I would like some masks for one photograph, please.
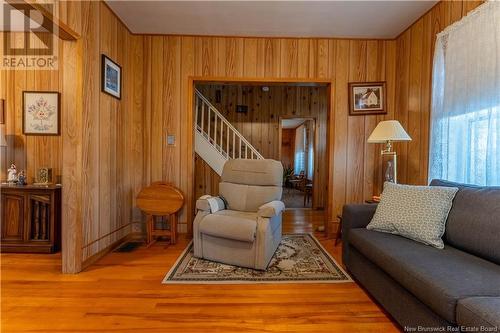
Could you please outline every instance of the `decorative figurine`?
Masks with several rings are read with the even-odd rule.
[[[28,184],[26,182],[26,178],[24,170],[21,170],[18,176],[17,185],[24,185]]]
[[[13,162],[10,167],[7,171],[8,171],[8,177],[7,181],[10,183],[16,183],[18,179],[17,174],[17,169],[15,164]]]
[[[43,168],[38,169],[36,183],[38,185],[46,185],[52,183],[52,168],[43,167]]]

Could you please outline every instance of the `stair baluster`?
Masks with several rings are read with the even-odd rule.
[[[196,136],[195,145],[196,152],[219,174],[222,172],[222,167],[225,161],[231,158],[262,159],[264,158],[225,117],[195,88],[195,122],[194,127]],[[209,152],[213,149],[213,153]]]

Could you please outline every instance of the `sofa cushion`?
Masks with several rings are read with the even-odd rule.
[[[455,312],[457,300],[472,296],[500,296],[500,266],[447,245],[442,250],[420,244],[411,240],[395,235],[362,229],[352,229],[349,235],[350,244],[398,282],[434,311],[451,323],[455,323]]]
[[[228,210],[223,210],[206,216],[200,223],[199,229],[200,233],[218,237],[246,242],[254,242],[257,224],[257,213],[252,213]]]
[[[453,187],[421,186],[403,185],[386,182],[378,206],[371,222],[366,229],[390,233],[400,235],[422,243],[442,249],[444,244],[441,238],[445,231],[445,225],[447,216],[452,206],[452,201],[458,189]]]
[[[457,322],[460,326],[479,328],[484,327],[500,329],[500,297],[469,297],[471,298],[466,298],[459,301],[457,307]]]
[[[459,190],[455,196],[452,208],[448,216],[444,238],[445,242],[455,247],[479,256],[483,258],[500,264],[500,221],[500,187],[483,187],[471,185],[467,185],[440,180],[433,180],[430,186],[445,186],[458,187]]]
[[[282,193],[282,186],[260,186],[246,185],[224,182],[219,183],[219,193],[227,203],[230,210],[253,212],[257,212],[260,206],[275,200],[280,200]]]

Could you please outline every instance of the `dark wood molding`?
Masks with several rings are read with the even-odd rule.
[[[68,40],[73,41],[78,39],[81,36],[59,19],[52,13],[45,8],[44,8],[42,4],[33,3],[32,1],[28,0],[6,0],[7,3],[14,8],[24,13],[25,10],[35,10],[41,13],[44,19],[41,26],[49,32],[55,34],[60,38],[64,40]],[[54,29],[55,26],[58,29]]]

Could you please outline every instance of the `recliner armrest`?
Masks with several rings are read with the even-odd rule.
[[[220,210],[222,210],[226,209],[225,204],[225,202],[219,197],[215,197],[208,195],[204,195],[199,198],[196,202],[196,209],[202,211],[214,213]]]
[[[285,204],[281,201],[276,200],[265,204],[259,207],[258,214],[259,217],[272,218],[270,217],[278,216],[285,208]]]
[[[205,198],[202,199],[202,197],[198,199],[197,198],[196,205],[196,209],[199,210],[209,212],[211,211],[210,206],[207,199]]]

